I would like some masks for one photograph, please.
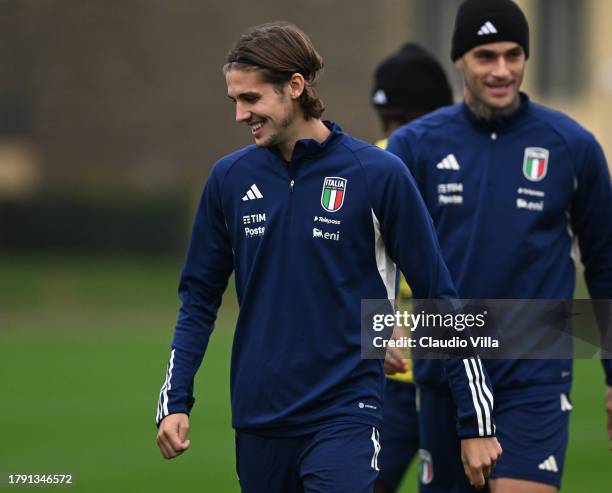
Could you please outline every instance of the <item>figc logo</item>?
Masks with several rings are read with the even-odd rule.
[[[323,185],[321,199],[321,204],[324,210],[328,212],[337,212],[342,207],[346,193],[347,179],[336,177],[325,177]]]

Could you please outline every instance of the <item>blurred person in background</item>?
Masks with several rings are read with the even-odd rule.
[[[255,493],[327,492],[348,493],[371,492],[377,475],[384,376],[382,360],[361,359],[361,299],[395,299],[396,261],[419,298],[453,298],[457,295],[442,260],[431,220],[405,164],[391,154],[347,135],[333,122],[321,120],[324,107],[313,86],[324,63],[307,36],[292,24],[276,23],[254,28],[241,36],[224,65],[228,98],[234,103],[236,121],[248,127],[256,143],[222,158],[213,167],[200,202],[179,287],[181,302],[165,382],[160,392],[157,414],[157,442],[164,458],[172,459],[188,449],[189,414],[193,405],[194,376],[201,363],[228,280],[233,270],[240,309],[234,338],[231,369],[232,424],[236,431],[236,465],[242,492]],[[475,358],[444,360],[445,371],[455,392],[466,459],[472,475],[485,477],[501,452],[494,435],[480,431],[464,365]],[[478,374],[486,386],[486,374]]]
[[[390,56],[381,61],[375,70],[371,99],[380,121],[385,138],[380,140],[375,144],[384,149],[387,145],[387,139],[396,130],[403,125],[441,107],[453,104],[452,90],[443,67],[433,56],[417,43],[408,42]]]
[[[399,127],[436,109],[453,104],[452,90],[444,70],[438,61],[418,44],[407,43],[396,52],[382,61],[375,70],[371,100],[380,120],[385,138],[377,142],[378,147],[386,148],[388,137]],[[381,432],[380,473],[375,485],[375,493],[389,493],[397,491],[404,475],[418,449],[418,427],[416,401],[416,388],[413,378],[411,361],[399,348],[388,347],[387,362],[392,358],[394,365],[388,370],[395,373],[389,376],[384,390],[383,423]],[[404,276],[400,275],[398,305],[401,310],[408,309],[412,292]],[[407,335],[398,330],[397,336]],[[400,369],[396,374],[395,365]]]
[[[606,159],[595,137],[568,116],[531,102],[525,93],[519,92],[529,54],[529,27],[523,12],[512,0],[468,0],[462,3],[456,15],[451,57],[464,77],[464,102],[432,114],[401,128],[391,138],[387,147],[409,166],[432,216],[445,259],[463,299],[572,299],[575,281],[575,266],[571,251],[574,234],[578,238],[588,291],[593,299],[612,299],[612,191]],[[572,361],[567,359],[535,360],[485,360],[484,365],[493,381],[497,431],[504,452],[488,483],[492,493],[554,493],[560,486],[568,438]],[[420,438],[431,474],[421,478],[421,492],[475,492],[465,481],[461,463],[455,459],[459,444],[454,424],[454,407],[448,387],[439,377],[441,370],[435,361],[418,361],[414,370],[420,393]],[[612,361],[604,359],[607,386],[606,397],[608,418],[612,421]]]

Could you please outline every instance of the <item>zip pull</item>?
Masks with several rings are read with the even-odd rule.
[[[290,182],[290,186],[291,190],[293,190],[295,182],[296,181],[292,180]]]

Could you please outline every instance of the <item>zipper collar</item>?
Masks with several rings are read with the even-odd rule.
[[[462,103],[462,111],[467,120],[475,126],[486,132],[502,132],[509,129],[521,121],[527,113],[527,111],[530,105],[530,100],[526,93],[519,92],[520,103],[518,108],[511,114],[503,116],[496,116],[489,120],[481,117],[474,114],[465,102]]]
[[[344,134],[340,126],[334,122],[326,120],[322,121],[330,131],[330,135],[321,143],[313,139],[301,139],[296,142],[290,163],[293,162],[304,159],[312,159],[332,148],[341,138]],[[274,146],[267,149],[285,162],[283,157],[278,147]]]

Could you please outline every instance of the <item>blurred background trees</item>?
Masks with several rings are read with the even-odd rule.
[[[371,142],[381,134],[369,101],[372,70],[378,61],[407,40],[418,40],[438,55],[453,75],[448,54],[453,20],[459,0],[337,0],[333,2],[313,0],[284,3],[273,1],[126,0],[116,4],[100,0],[1,0],[0,7],[0,216],[0,248],[128,250],[183,252],[191,214],[211,165],[221,156],[251,142],[248,131],[235,125],[232,105],[227,101],[221,68],[226,54],[244,28],[272,20],[291,20],[309,33],[327,65],[318,87],[327,105],[326,117],[338,121],[346,131]],[[596,134],[610,155],[612,151],[612,123],[607,115],[612,108],[612,40],[605,20],[612,18],[612,4],[604,0],[534,0],[521,2],[531,22],[533,48],[525,88],[532,97],[568,112]],[[461,88],[454,78],[456,99],[461,98]]]

